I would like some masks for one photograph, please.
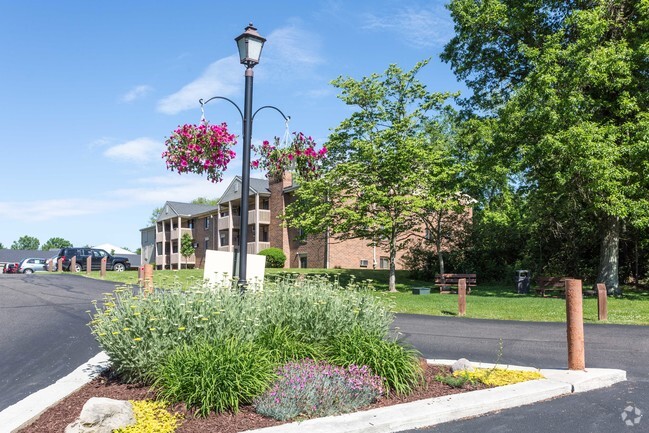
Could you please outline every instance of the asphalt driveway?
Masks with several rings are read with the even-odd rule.
[[[69,373],[100,351],[88,327],[89,316],[86,311],[92,308],[91,300],[103,298],[102,292],[111,292],[115,287],[115,283],[90,279],[80,275],[37,273],[31,275],[15,274],[0,274],[0,411],[30,394],[51,384]]]

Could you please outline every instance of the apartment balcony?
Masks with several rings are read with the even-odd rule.
[[[229,229],[230,227],[230,219],[229,215],[224,217],[219,217],[218,222],[218,226],[219,230],[224,229]],[[240,220],[239,216],[233,216],[232,219],[232,228],[237,229],[240,227]]]
[[[249,242],[247,249],[248,254],[257,254],[264,249],[270,248],[270,242]],[[232,245],[222,246],[218,248],[218,251],[232,252],[236,249],[238,249],[238,244],[236,245]]]
[[[173,265],[179,265],[177,264],[186,265],[195,265],[196,261],[196,259],[195,255],[193,255],[186,257],[183,256],[178,254],[174,254],[170,256],[170,264]]]
[[[192,230],[191,228],[187,228],[181,227],[183,228],[177,228],[177,227],[172,230],[171,229],[169,240],[174,240],[181,239],[184,234],[186,233],[192,236]]]
[[[248,224],[254,224],[257,222],[264,224],[270,224],[270,210],[265,210],[262,209],[258,210],[253,210],[249,211],[249,219]]]

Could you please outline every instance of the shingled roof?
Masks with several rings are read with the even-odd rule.
[[[188,203],[167,201],[163,207],[159,215],[157,221],[167,220],[171,216],[190,217],[194,215],[212,212],[216,212],[218,208],[217,206]]]

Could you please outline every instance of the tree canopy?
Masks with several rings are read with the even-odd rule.
[[[25,235],[26,236],[21,236],[18,240],[13,242],[11,249],[16,250],[38,250],[40,242],[37,238],[31,236]]]
[[[431,93],[415,76],[429,61],[421,61],[408,72],[393,64],[382,74],[373,74],[359,80],[348,77],[338,77],[332,84],[341,90],[340,98],[345,104],[355,107],[355,111],[333,131],[326,146],[328,157],[323,175],[315,179],[301,181],[296,201],[287,207],[286,214],[289,224],[301,227],[308,233],[327,233],[339,239],[359,238],[367,240],[368,244],[385,247],[389,251],[390,265],[390,290],[396,290],[395,263],[397,251],[404,249],[421,224],[421,216],[437,195],[429,194],[434,177],[441,172],[434,167],[449,166],[451,159],[444,157],[446,150],[444,142],[440,140],[439,124],[430,120],[444,110],[446,102],[452,95],[448,93]]]
[[[67,247],[71,247],[73,246],[71,242],[67,240],[60,237],[54,237],[49,239],[42,245],[41,249],[44,251],[63,248]]]
[[[523,191],[544,230],[556,230],[554,249],[569,247],[570,236],[584,236],[583,226],[593,227],[601,243],[598,281],[606,283],[609,288],[617,288],[617,263],[620,232],[623,223],[645,228],[649,222],[649,193],[647,175],[649,156],[649,2],[625,0],[593,0],[584,2],[536,0],[524,4],[511,0],[482,1],[454,0],[449,5],[458,33],[446,46],[443,57],[473,91],[474,116],[493,119],[491,154],[501,158],[500,167],[508,160],[519,190]],[[571,233],[562,230],[579,220],[582,230]]]

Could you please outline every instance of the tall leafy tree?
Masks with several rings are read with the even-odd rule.
[[[24,235],[26,236],[21,236],[18,240],[13,242],[11,249],[16,250],[38,250],[40,242],[37,238],[30,236]]]
[[[181,246],[180,251],[182,256],[185,257],[186,263],[190,256],[192,256],[195,252],[194,241],[189,233],[184,233],[181,238]]]
[[[649,153],[649,7],[648,1],[620,0],[562,1],[534,0],[524,4],[511,0],[478,1],[471,0],[453,0],[449,7],[456,23],[457,35],[446,47],[443,58],[449,62],[458,76],[465,79],[474,92],[472,100],[484,113],[498,117],[497,149],[503,155],[508,155],[520,175],[521,186],[528,190],[531,202],[540,208],[558,207],[567,219],[576,216],[586,224],[597,229],[601,243],[597,280],[614,289],[618,287],[618,263],[620,230],[624,223],[645,228],[649,223],[649,184],[647,180]]]
[[[411,71],[404,71],[396,65],[390,65],[383,74],[373,74],[359,80],[348,77],[339,77],[331,83],[341,91],[340,99],[356,110],[334,130],[327,144],[329,163],[324,175],[314,180],[303,180],[297,192],[298,200],[287,207],[286,216],[290,224],[299,226],[309,233],[328,233],[339,239],[359,238],[367,240],[368,244],[385,247],[389,252],[389,290],[396,291],[396,253],[405,247],[421,224],[420,216],[428,198],[427,192],[430,167],[447,161],[435,159],[437,143],[430,138],[430,116],[440,111],[451,94],[445,93],[430,93],[415,75],[429,62],[423,61],[415,65]]]
[[[67,240],[60,237],[54,237],[49,239],[42,245],[41,250],[45,251],[73,246],[71,242]]]

